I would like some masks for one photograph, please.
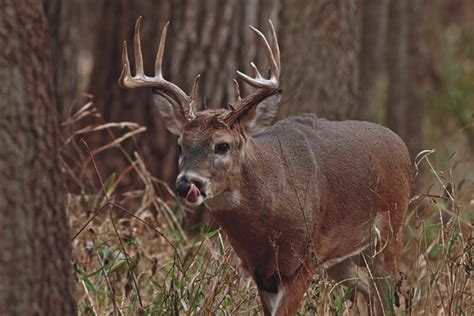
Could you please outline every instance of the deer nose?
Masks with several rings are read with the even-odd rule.
[[[179,176],[175,189],[176,193],[181,197],[186,197],[190,188],[193,183],[204,196],[203,187],[203,182],[201,179],[184,175],[180,177]]]
[[[188,192],[191,187],[191,183],[185,180],[186,179],[182,179],[176,183],[175,191],[179,196],[184,198],[186,197]]]

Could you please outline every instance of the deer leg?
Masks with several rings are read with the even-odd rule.
[[[372,259],[366,258],[366,263],[369,275],[372,281],[372,297],[374,297],[375,306],[374,315],[378,316],[384,315],[382,316],[394,315],[394,310],[393,306],[394,302],[394,280],[392,275],[386,267],[383,255],[379,255]]]
[[[351,287],[355,287],[364,297],[367,303],[369,304],[369,287],[368,283],[361,279],[359,279],[358,271],[359,269],[357,265],[353,262],[351,258],[349,258],[332,266],[326,269],[326,271],[331,279],[335,280],[336,282],[340,282],[346,286]],[[352,299],[354,298],[352,295]]]
[[[311,281],[311,276],[308,281],[302,284],[298,284],[292,281],[288,283],[285,282],[281,285],[280,285],[277,293],[270,293],[263,291],[259,291],[260,296],[262,303],[265,316],[269,315],[274,316],[291,316],[295,315],[299,308],[303,297],[305,292]]]
[[[276,315],[276,311],[278,311],[279,307],[284,299],[285,297],[285,292],[284,288],[279,288],[277,292],[276,293],[272,293],[264,291],[259,289],[259,295],[261,299],[263,310],[265,316]]]
[[[263,311],[265,316],[272,315],[274,307],[278,302],[278,296],[282,294],[279,291],[279,281],[278,276],[276,273],[271,276],[266,278],[262,276],[262,272],[255,270],[253,274],[253,277],[257,285],[258,291],[261,301],[263,307]]]
[[[359,257],[359,264],[364,264],[367,269],[369,277],[371,278],[371,293],[375,303],[375,315],[394,315],[394,311],[395,295],[394,291],[395,278],[398,272],[399,259],[400,255],[400,237],[401,224],[403,219],[394,215],[403,214],[401,211],[394,213],[393,217],[386,216],[381,220],[380,227],[380,237],[379,247],[374,247],[363,252]]]
[[[277,291],[273,293],[265,291],[259,288],[259,294],[263,305],[264,315],[275,315],[279,316],[284,315],[292,316],[295,315],[299,308],[303,297],[312,280],[313,272],[308,266],[301,266],[293,277],[282,276],[284,275],[278,276],[278,282]]]

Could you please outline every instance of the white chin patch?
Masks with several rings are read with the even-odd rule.
[[[199,196],[196,202],[190,202],[186,199],[185,198],[185,203],[188,207],[195,208],[202,204],[204,201],[204,199],[202,195],[199,195]]]

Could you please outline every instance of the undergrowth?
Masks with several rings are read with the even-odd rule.
[[[224,233],[212,223],[202,223],[197,233],[191,233],[182,226],[188,212],[175,197],[165,202],[156,189],[165,185],[151,176],[139,154],[129,155],[122,147],[123,142],[132,139],[145,129],[132,123],[105,123],[90,102],[77,111],[63,125],[64,143],[62,164],[66,181],[76,188],[68,193],[67,206],[73,236],[71,240],[79,313],[83,315],[175,315],[179,314],[208,315],[261,314],[255,285],[240,268],[239,263]],[[416,162],[420,175],[431,179],[432,185],[425,193],[414,196],[405,220],[400,278],[396,281],[394,299],[396,313],[402,315],[472,315],[474,311],[472,276],[474,267],[473,254],[472,218],[474,207],[473,183],[451,178],[451,170],[438,170],[432,163],[433,151],[420,153]],[[315,275],[301,308],[300,315],[365,315],[368,309],[359,294],[354,305],[347,302],[353,290],[328,280],[324,272]],[[119,149],[129,162],[129,168],[136,174],[140,184],[139,188],[127,191],[119,187],[124,171],[104,176],[95,163],[95,157],[101,152],[112,148]],[[110,136],[110,143],[99,148],[89,149],[81,136],[104,131]],[[168,196],[174,196],[168,188]]]

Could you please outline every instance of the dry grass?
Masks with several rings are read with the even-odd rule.
[[[72,242],[76,284],[76,294],[80,314],[91,315],[180,314],[207,315],[260,314],[259,303],[254,284],[239,271],[238,262],[224,234],[218,229],[212,230],[210,225],[203,224],[197,236],[189,237],[181,225],[188,211],[177,201],[165,203],[156,192],[163,184],[149,174],[138,153],[130,157],[121,146],[122,142],[133,137],[145,129],[132,123],[105,124],[92,104],[87,104],[65,123],[65,157],[76,157],[63,159],[63,168],[67,179],[80,189],[78,193],[68,195],[67,207],[74,236]],[[466,194],[453,189],[460,186],[450,177],[451,171],[436,170],[431,160],[435,153],[425,152],[419,156],[416,164],[426,170],[417,175],[431,178],[434,185],[427,193],[415,197],[405,222],[401,280],[396,285],[394,300],[400,303],[395,313],[405,315],[472,315],[474,311],[472,282],[473,258],[472,216],[474,208],[474,196],[472,192]],[[366,309],[361,298],[347,311],[347,300],[351,290],[328,280],[323,273],[315,276],[305,298],[301,313],[326,315],[341,314],[366,315]],[[129,161],[129,167],[102,180],[92,158],[100,152],[117,147]],[[106,131],[111,138],[110,143],[98,149],[88,150],[86,144],[79,139],[83,134]],[[126,192],[117,191],[123,174],[135,172],[141,183],[140,189]],[[92,119],[95,123],[80,127],[83,121]],[[123,129],[121,136],[116,137],[114,133]]]

